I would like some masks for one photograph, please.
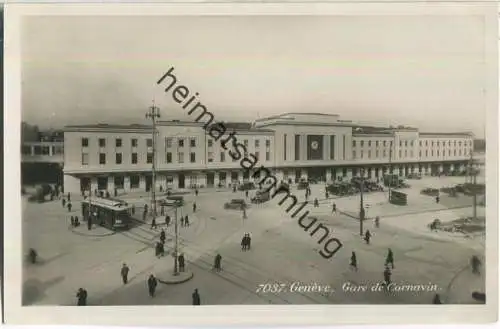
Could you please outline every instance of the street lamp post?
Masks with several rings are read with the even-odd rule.
[[[179,275],[178,264],[178,212],[179,202],[176,202],[174,208],[175,206],[175,223],[174,227],[175,231],[175,236],[174,255],[174,276],[175,276]]]
[[[145,116],[147,118],[152,120],[152,188],[152,206],[153,216],[155,219],[157,214],[156,195],[156,119],[160,117],[159,108],[155,105],[154,100],[152,106],[148,108],[148,111]]]
[[[361,173],[360,188],[360,232],[360,236],[364,235],[363,234],[363,222],[365,217],[364,202],[363,198],[364,188],[364,170],[365,169],[361,168],[360,173]]]

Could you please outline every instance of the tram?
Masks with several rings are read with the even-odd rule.
[[[121,230],[128,229],[132,218],[131,217],[132,206],[125,201],[116,199],[94,198],[88,199],[82,201],[82,217],[87,221],[91,215],[91,221],[94,223],[112,230]]]

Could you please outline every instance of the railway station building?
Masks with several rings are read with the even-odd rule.
[[[402,127],[380,127],[364,126],[340,119],[338,115],[314,113],[288,113],[259,119],[251,123],[223,123],[228,132],[233,132],[238,142],[244,145],[247,152],[253,154],[258,161],[256,167],[265,166],[280,180],[310,178],[321,181],[345,180],[363,173],[368,178],[380,177],[392,169],[393,173],[405,176],[411,173],[425,175],[434,173],[466,169],[473,151],[473,135],[469,133],[440,133],[420,132],[417,128]],[[123,125],[103,124],[68,126],[64,130],[64,192],[79,193],[83,190],[134,191],[149,191],[152,186],[152,165],[155,160],[157,189],[226,186],[234,182],[253,180],[252,174],[242,168],[239,160],[234,160],[221,143],[224,138],[215,140],[201,122],[172,120],[156,122],[155,152],[153,148],[153,131],[150,125]]]

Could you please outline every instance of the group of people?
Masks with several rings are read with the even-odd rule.
[[[243,237],[242,236],[241,245],[242,251],[245,251],[250,249],[251,247],[251,237],[249,233],[245,233]]]

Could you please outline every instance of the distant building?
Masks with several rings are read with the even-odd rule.
[[[371,178],[380,177],[392,167],[394,172],[403,176],[413,173],[428,174],[456,169],[464,170],[473,149],[473,136],[469,133],[425,133],[409,127],[378,127],[360,126],[348,121],[340,121],[337,115],[298,113],[289,113],[257,120],[253,123],[224,123],[228,133],[217,141],[207,134],[200,123],[175,120],[158,122],[156,151],[157,187],[187,188],[197,186],[209,186],[226,185],[238,181],[253,180],[250,173],[242,169],[240,161],[233,160],[228,152],[234,149],[230,144],[226,151],[220,143],[234,130],[238,142],[245,146],[246,150],[258,158],[257,168],[262,166],[269,168],[278,179],[289,179],[312,178],[325,181],[346,179],[359,174],[362,167],[366,176]],[[67,192],[78,192],[89,189],[108,190],[118,189],[128,191],[137,190],[150,191],[152,184],[151,170],[153,158],[152,128],[147,125],[120,125],[99,124],[91,125],[66,126],[64,134],[64,187]]]
[[[22,184],[51,183],[58,184],[62,184],[62,171],[64,160],[63,156],[64,150],[64,131],[60,130],[40,131],[37,126],[33,126],[23,122],[21,128],[22,139],[21,150],[21,174]]]

